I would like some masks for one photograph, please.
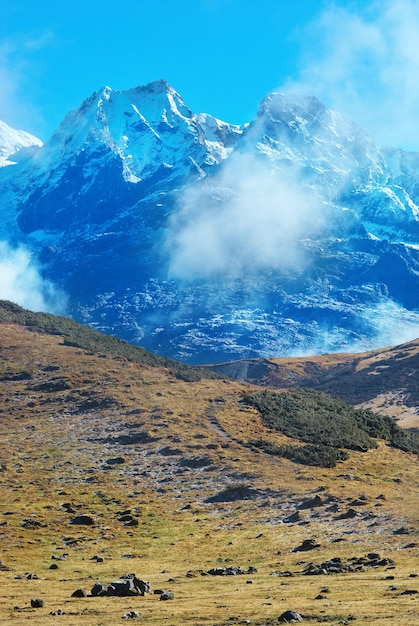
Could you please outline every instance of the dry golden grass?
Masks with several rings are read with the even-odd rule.
[[[306,623],[342,624],[356,618],[358,623],[409,626],[419,622],[418,595],[401,595],[405,590],[419,590],[419,575],[417,529],[419,525],[418,473],[417,458],[383,445],[366,453],[351,453],[350,459],[332,469],[305,467],[272,457],[247,446],[248,440],[269,435],[279,443],[289,439],[268,432],[255,411],[240,404],[250,385],[220,380],[204,380],[193,383],[179,382],[166,370],[135,364],[123,359],[99,356],[63,345],[60,337],[38,334],[12,324],[0,324],[0,429],[3,445],[0,451],[0,561],[0,623],[39,626],[57,622],[70,626],[115,626],[131,609],[140,612],[138,623],[149,624],[220,626],[248,620],[254,624],[277,623],[278,616],[289,608],[301,613]],[[96,581],[108,584],[131,571],[151,582],[152,588],[174,592],[174,599],[164,602],[152,593],[142,597],[70,597],[78,587],[89,591]],[[301,572],[310,561],[318,563],[333,557],[362,557],[371,551],[395,561],[395,568],[383,566],[352,573],[305,577]],[[316,495],[335,499],[340,512],[327,512],[327,506],[301,509],[301,502]],[[256,567],[257,572],[235,576],[202,575],[216,566]],[[303,540],[313,538],[321,546],[309,552],[292,552]],[[71,525],[70,520],[78,514],[91,515],[95,525]],[[118,519],[129,508],[139,525],[128,527]],[[336,519],[362,497],[365,504],[355,505],[356,517]],[[30,598],[44,598],[45,606],[33,610]],[[292,524],[283,521],[298,510],[301,518]],[[235,492],[247,498],[210,498]],[[315,599],[326,586],[329,590],[323,599]],[[125,461],[119,465],[106,462],[118,457]],[[404,526],[409,534],[393,533]],[[49,613],[59,610],[66,614],[53,616]]]

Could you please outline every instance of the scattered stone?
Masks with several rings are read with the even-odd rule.
[[[353,500],[349,503],[349,506],[363,506],[367,504],[367,500],[364,498],[360,497],[360,498]]]
[[[418,594],[418,590],[405,590],[399,595],[413,595]]]
[[[134,574],[127,574],[122,576],[120,580],[115,581],[108,585],[104,585],[101,583],[95,583],[91,590],[91,596],[116,596],[120,597],[133,596],[143,596],[147,593],[151,592],[151,586],[149,582],[140,579]]]
[[[126,461],[124,457],[116,457],[114,458],[110,458],[105,461],[106,464],[109,465],[118,465],[126,463]]]
[[[359,476],[348,474],[339,474],[338,477],[342,478],[349,481],[361,481],[361,479]]]
[[[318,495],[317,494],[314,498],[306,499],[301,502],[298,506],[299,509],[309,509],[323,506],[324,502],[322,498]]]
[[[49,569],[52,570],[58,570],[58,565],[55,563],[54,563],[50,565]]]
[[[30,603],[32,608],[42,608],[44,605],[44,600],[39,598],[33,598],[35,599],[31,599]]]
[[[352,519],[358,516],[359,515],[357,511],[355,509],[351,508],[350,508],[344,513],[335,518],[335,520]]]
[[[163,592],[160,596],[160,600],[163,601],[170,600],[174,599],[174,593],[169,591],[170,592]]]
[[[302,616],[298,613],[292,610],[287,610],[278,617],[278,621],[282,623],[293,623],[302,622],[303,620]]]
[[[312,550],[320,547],[320,544],[318,544],[313,540],[315,539],[307,539],[302,542],[302,544],[293,549],[293,552],[299,552]]]
[[[403,526],[399,528],[392,531],[393,534],[395,535],[410,534],[410,530],[407,528]]]
[[[94,520],[90,515],[82,514],[80,515],[75,517],[70,520],[70,524],[77,525],[94,525]]]
[[[59,610],[51,611],[49,614],[53,616],[65,615],[66,614],[64,610],[58,609]]]
[[[72,514],[76,512],[76,509],[69,503],[64,503],[60,505],[65,511],[66,513],[70,513]]]
[[[284,524],[285,523],[293,523],[301,520],[301,515],[299,511],[296,511],[296,512],[283,519]]]
[[[257,569],[253,567],[250,567],[246,570],[239,566],[235,566],[231,567],[222,567],[212,568],[206,572],[207,574],[217,576],[232,576],[246,574],[256,573]]]
[[[134,611],[130,611],[130,612],[123,615],[122,614],[122,619],[136,619],[140,617],[140,615],[138,612]]]
[[[357,557],[352,558],[345,564],[340,557],[331,558],[327,561],[317,564],[309,563],[303,571],[303,575],[311,575],[334,574],[352,572],[364,571],[366,567],[383,567],[394,566],[394,561],[389,558],[382,558],[374,553],[370,553],[369,555],[377,558],[369,558],[369,556],[357,558]]]
[[[340,511],[340,507],[338,503],[334,503],[327,507],[326,511],[332,513],[336,513]]]
[[[80,588],[76,590],[71,594],[71,597],[87,597],[87,592],[83,589]]]
[[[47,524],[44,524],[36,520],[30,519],[24,519],[21,525],[23,528],[33,530],[31,529],[45,528]]]
[[[95,583],[92,588],[91,591],[91,595],[96,597],[97,596],[105,596],[107,591],[107,587],[104,585],[100,583]]]

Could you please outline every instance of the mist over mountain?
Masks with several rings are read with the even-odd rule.
[[[243,126],[232,125],[205,114],[194,114],[166,80],[122,92],[103,87],[70,113],[43,147],[34,138],[32,152],[0,169],[0,270],[18,253],[25,261],[18,272],[0,281],[2,296],[28,306],[29,293],[36,308],[48,308],[161,354],[192,363],[214,362],[241,358],[334,351],[362,350],[401,342],[419,335],[419,153],[377,147],[365,131],[337,112],[328,110],[316,97],[290,96],[274,92],[263,99],[256,119]],[[5,132],[0,125],[0,147]]]

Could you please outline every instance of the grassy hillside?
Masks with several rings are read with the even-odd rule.
[[[274,624],[285,610],[297,610],[308,624],[358,623],[409,626],[417,620],[419,499],[417,456],[392,447],[384,440],[373,437],[374,444],[364,451],[352,450],[332,468],[311,466],[269,454],[249,443],[259,439],[277,446],[303,446],[296,433],[277,429],[249,399],[261,390],[246,383],[222,379],[183,380],[173,364],[162,366],[103,348],[107,341],[101,338],[98,347],[70,345],[80,329],[63,332],[67,323],[46,316],[54,331],[27,323],[31,316],[11,306],[10,316],[19,313],[25,321],[19,323],[16,317],[0,322],[0,435],[4,444],[0,449],[0,624],[42,626],[57,621],[73,626],[116,626],[132,611],[139,613],[138,623],[174,625],[227,626],[235,623]],[[132,573],[151,584],[151,593],[123,597],[91,595],[95,584],[107,585]],[[174,597],[164,602],[156,591],[173,592]],[[44,600],[40,608],[30,606],[33,599]],[[80,588],[87,596],[71,597]]]
[[[90,328],[79,324],[68,318],[45,313],[35,313],[25,309],[9,301],[0,300],[0,322],[11,322],[21,325],[38,332],[63,336],[64,345],[77,347],[111,356],[123,357],[132,362],[146,364],[156,367],[168,368],[181,379],[190,380],[197,380],[203,378],[218,378],[216,374],[205,368],[192,367],[173,360],[159,356],[140,347],[129,344],[115,337],[101,333]]]
[[[253,359],[216,365],[210,369],[220,374],[259,385],[276,388],[311,388],[331,394],[354,406],[370,409],[398,420],[400,427],[419,429],[419,415],[417,409],[419,405],[419,385],[417,373],[419,366],[419,339],[399,346],[390,347],[361,354],[330,354],[296,358],[270,359]]]

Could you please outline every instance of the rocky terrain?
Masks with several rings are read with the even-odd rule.
[[[262,413],[245,398],[261,392],[261,387],[180,365],[85,329],[64,318],[34,314],[2,302],[0,328],[0,432],[5,443],[0,454],[1,501],[0,505],[1,567],[0,620],[2,624],[51,623],[110,626],[132,618],[147,624],[183,625],[272,624],[298,614],[305,623],[348,624],[355,620],[367,624],[411,625],[418,618],[418,488],[417,455],[400,450],[385,439],[374,438],[368,450],[346,449],[347,457],[332,467],[308,465],[269,453],[251,443],[260,438],[275,446],[302,446],[303,442],[267,425]]]

